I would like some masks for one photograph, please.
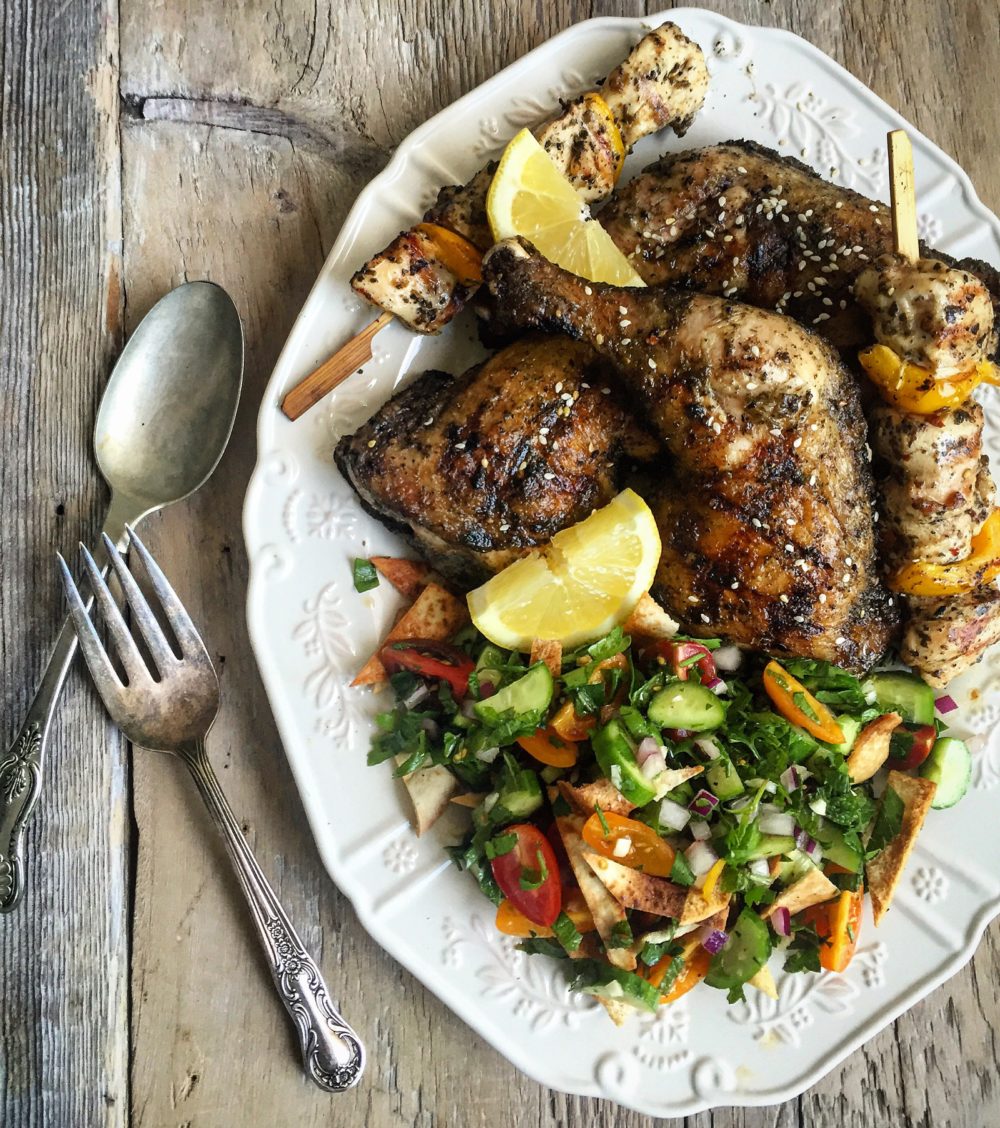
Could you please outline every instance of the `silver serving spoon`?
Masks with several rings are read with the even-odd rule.
[[[229,294],[210,282],[191,282],[172,290],[152,308],[132,335],[113,369],[97,415],[94,441],[98,466],[113,493],[103,530],[120,549],[127,543],[125,525],[133,525],[149,514],[196,491],[214,471],[231,434],[242,384],[243,336],[241,321]],[[76,633],[68,619],[64,624],[22,728],[5,755],[0,756],[0,913],[15,908],[24,891],[23,830],[40,792],[44,753],[51,719],[77,644]]]

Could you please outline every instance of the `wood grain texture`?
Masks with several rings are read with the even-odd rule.
[[[54,551],[59,547],[71,560],[77,539],[94,540],[107,499],[90,450],[96,402],[121,339],[120,226],[117,75],[117,17],[113,2],[39,7],[14,2],[0,4],[0,356],[4,382],[0,402],[0,495],[5,503],[0,545],[0,655],[3,749],[18,730],[66,611],[54,571]],[[0,919],[0,1124],[28,1128],[56,1125],[126,1125],[128,1113],[128,808],[125,748],[78,669],[72,671],[51,733],[41,798],[26,835],[27,891],[20,909]]]
[[[240,531],[241,500],[253,464],[256,405],[285,335],[356,193],[415,125],[554,33],[589,15],[642,15],[643,4],[455,0],[244,0],[120,0],[122,183],[119,190],[114,72],[119,13],[91,16],[88,0],[66,0],[49,22],[21,24],[20,0],[1,0],[0,58],[15,80],[3,101],[1,352],[13,394],[2,399],[3,423],[28,462],[0,464],[6,499],[25,520],[0,530],[0,568],[25,580],[0,594],[5,702],[16,714],[59,608],[49,571],[50,548],[96,526],[99,495],[86,454],[96,386],[117,338],[121,307],[112,244],[122,223],[129,328],[165,289],[183,279],[208,277],[229,288],[247,324],[246,392],[230,449],[206,490],[150,523],[147,537],[198,621],[223,676],[223,712],[209,742],[212,759],[266,871],[371,1051],[368,1072],[358,1091],[331,1099],[301,1080],[286,1017],[275,1000],[225,856],[180,765],[144,752],[133,763],[137,847],[132,965],[131,1093],[123,1080],[126,1021],[110,983],[123,969],[122,907],[105,910],[116,822],[103,776],[80,782],[82,769],[109,771],[105,731],[90,695],[76,692],[53,746],[54,763],[72,723],[82,747],[59,827],[35,820],[60,855],[43,902],[37,889],[17,929],[0,917],[5,992],[2,1024],[4,1125],[126,1123],[146,1128],[313,1125],[442,1128],[512,1124],[646,1128],[655,1122],[608,1104],[550,1092],[519,1074],[377,948],[326,876],[315,852],[251,657],[243,619],[247,569]],[[744,21],[790,28],[838,59],[964,165],[987,205],[1000,211],[994,125],[1000,57],[996,0],[710,0],[704,5]],[[802,1097],[771,1109],[719,1110],[687,1119],[690,1128],[981,1127],[999,1123],[1000,927],[993,925],[972,964]],[[44,81],[58,84],[59,114],[38,73],[16,78],[25,35],[47,46]],[[40,962],[73,996],[52,1011],[36,1001]],[[79,76],[109,58],[101,101],[87,96]],[[58,933],[57,912],[73,921],[73,939]],[[102,1090],[115,1102],[107,1114],[93,1103]],[[55,499],[65,499],[66,517],[52,518]],[[69,153],[74,175],[60,182]]]

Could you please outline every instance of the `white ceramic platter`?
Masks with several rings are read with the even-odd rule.
[[[552,1088],[609,1098],[648,1114],[676,1117],[719,1104],[769,1104],[798,1094],[969,959],[987,922],[1000,911],[1000,822],[995,813],[1000,772],[1000,650],[953,689],[976,753],[973,788],[957,809],[932,813],[887,921],[877,932],[867,918],[856,957],[845,974],[779,976],[778,1002],[753,992],[746,1004],[728,1007],[721,993],[703,989],[618,1031],[591,1000],[569,997],[553,961],[521,955],[492,928],[492,911],[468,876],[452,870],[435,834],[418,841],[407,822],[403,797],[387,766],[365,767],[372,712],[385,705],[347,683],[391,623],[400,602],[386,584],[361,597],[352,589],[351,558],[404,551],[402,544],[362,511],[330,459],[335,440],[364,421],[404,380],[430,367],[462,371],[479,352],[470,315],[463,315],[438,338],[421,338],[394,324],[377,336],[372,362],[295,425],[277,411],[283,393],[374,316],[347,285],[354,268],[420,216],[440,185],[464,181],[522,126],[540,121],[562,97],[580,92],[624,57],[644,30],[639,20],[606,18],[581,23],[547,42],[420,127],[400,146],[389,166],[361,193],[290,335],[267,389],[259,415],[259,459],[246,499],[244,523],[251,568],[248,614],[253,644],[279,728],[324,863],[374,938],[481,1035],[526,1073]],[[650,26],[671,18],[707,52],[713,77],[707,103],[684,141],[665,135],[643,140],[625,170],[631,176],[661,152],[737,138],[755,139],[814,165],[821,173],[874,197],[886,199],[885,130],[906,125],[914,141],[921,235],[950,252],[1000,262],[1000,223],[978,201],[967,177],[953,162],[843,69],[804,40],[777,30],[745,27],[708,12],[686,8],[648,19]],[[1000,433],[994,423],[988,438],[994,466],[1000,466]]]

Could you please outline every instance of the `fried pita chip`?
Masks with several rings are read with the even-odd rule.
[[[623,1026],[629,1017],[637,1013],[636,1008],[616,999],[611,999],[601,996],[595,996],[605,1009],[614,1024],[619,1027]]]
[[[669,639],[674,637],[680,627],[669,615],[648,593],[644,593],[636,606],[622,626],[624,633],[651,639]]]
[[[414,809],[414,820],[417,836],[422,835],[437,821],[448,807],[450,799],[460,786],[455,776],[442,765],[433,765],[416,770],[402,777]],[[405,761],[407,755],[401,754],[395,758],[397,766]]]
[[[747,981],[751,985],[759,990],[773,1000],[778,1000],[778,993],[776,984],[772,973],[766,963],[758,972]]]
[[[410,599],[415,599],[428,582],[432,571],[430,565],[423,561],[389,557],[371,557],[370,562],[383,577],[403,596]]]
[[[705,897],[701,890],[691,888],[686,891],[686,897],[683,909],[679,919],[679,925],[684,926],[706,921],[725,911],[728,916],[728,909],[731,898],[731,893],[723,893],[720,888],[720,883],[717,881],[709,896]]]
[[[532,643],[529,664],[533,665],[540,661],[546,665],[554,678],[558,678],[562,671],[562,644],[557,640],[535,639]]]
[[[904,809],[900,831],[865,868],[866,884],[871,898],[875,923],[877,926],[888,910],[912,848],[925,819],[937,787],[935,782],[893,770],[888,775],[887,792],[890,787],[902,801]]]
[[[469,615],[466,603],[435,583],[429,583],[384,639],[377,652],[368,661],[352,682],[351,686],[375,685],[387,681],[387,673],[377,654],[382,648],[392,641],[410,639],[448,640],[468,621]]]
[[[892,711],[873,720],[863,728],[857,737],[846,762],[852,784],[858,784],[871,778],[883,765],[889,756],[891,736],[894,731],[902,722],[902,716]]]
[[[778,895],[774,902],[761,913],[761,918],[767,920],[778,908],[787,908],[792,916],[813,905],[827,901],[839,895],[840,891],[818,867],[814,867]]]
[[[469,808],[474,808],[478,806],[485,797],[486,793],[467,792],[462,794],[453,796],[450,800],[451,804]]]
[[[651,782],[655,784],[657,797],[662,798],[686,781],[702,773],[704,769],[701,765],[667,770],[658,774]]]
[[[635,809],[635,805],[631,802],[606,779],[600,779],[591,783],[575,787],[564,781],[558,781],[559,792],[577,814],[589,817],[595,810],[595,805],[603,811],[625,816]]]
[[[604,887],[584,858],[587,849],[581,835],[584,820],[583,816],[559,816],[555,821],[574,875],[598,932],[606,946],[611,942],[614,926],[626,919],[625,911]],[[607,959],[615,966],[632,971],[636,965],[636,954],[627,948],[607,947]]]
[[[582,856],[612,896],[626,908],[638,909],[658,915],[679,919],[683,911],[686,898],[686,889],[661,877],[657,877],[623,865],[596,853],[587,851]]]

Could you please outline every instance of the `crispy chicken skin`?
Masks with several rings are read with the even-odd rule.
[[[933,599],[912,597],[908,599],[909,618],[903,633],[900,648],[900,657],[934,687],[941,688],[980,660],[986,650],[1000,641],[1000,588],[995,581],[966,594]]]
[[[776,308],[812,328],[839,347],[864,347],[872,342],[871,320],[851,292],[856,276],[892,247],[890,212],[886,206],[824,180],[806,165],[750,141],[734,141],[665,156],[615,193],[598,218],[646,282],[732,297],[763,308]],[[995,307],[1000,305],[1000,273],[984,263],[967,260],[957,264],[985,283]],[[933,255],[950,263],[946,255]]]
[[[884,652],[892,636],[896,609],[877,576],[873,525],[873,488],[866,455],[866,430],[854,382],[827,343],[785,317],[727,300],[660,289],[622,289],[583,281],[546,261],[524,243],[512,241],[497,245],[484,259],[484,278],[507,317],[526,326],[560,330],[593,346],[615,369],[637,406],[659,435],[672,460],[652,499],[664,545],[654,593],[691,634],[719,635],[757,650],[821,658],[851,669],[866,669]]]
[[[988,289],[977,276],[936,259],[921,259],[913,263],[901,256],[886,255],[860,273],[854,284],[854,293],[859,302],[871,315],[875,339],[909,362],[930,369],[938,379],[965,371],[994,352],[996,346],[993,305]]]
[[[369,512],[410,537],[444,575],[462,587],[476,584],[534,545],[547,543],[555,532],[585,517],[616,495],[625,461],[650,459],[659,451],[655,439],[640,428],[606,380],[606,367],[586,345],[558,337],[525,337],[459,378],[426,372],[386,404],[357,432],[340,440],[335,452],[337,464]]]

